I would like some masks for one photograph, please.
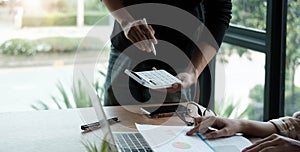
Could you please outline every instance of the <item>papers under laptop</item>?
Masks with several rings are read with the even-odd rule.
[[[166,152],[170,151],[174,152],[179,151],[187,151],[191,152],[194,151],[209,152],[228,151],[233,152],[238,151],[252,144],[250,141],[243,137],[240,137],[241,139],[230,138],[218,139],[214,141],[207,141],[203,139],[198,136],[186,136],[185,133],[192,128],[185,126],[163,126],[147,125],[143,125],[135,124],[139,132],[122,132],[124,133],[116,132],[112,132],[99,98],[94,88],[84,75],[83,75],[86,88],[90,97],[91,101],[96,113],[97,118],[101,124],[100,130],[102,131],[101,136],[109,143],[112,150],[114,149],[123,152],[128,152],[132,151],[137,152],[142,152],[161,151]],[[234,144],[238,146],[234,146]]]

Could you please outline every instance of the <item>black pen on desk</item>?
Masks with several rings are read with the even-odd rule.
[[[93,123],[92,123],[84,125],[81,126],[81,130],[92,130],[98,128],[102,127],[101,126],[101,123],[99,122],[95,122]]]
[[[83,131],[89,130],[93,130],[99,128],[101,128],[101,126],[103,122],[103,120],[101,121],[92,123],[84,125],[81,125],[81,130],[85,130]],[[121,121],[117,118],[119,117],[114,117],[107,119],[107,120],[110,125],[114,123],[120,122]]]

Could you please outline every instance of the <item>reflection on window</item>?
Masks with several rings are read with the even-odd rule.
[[[300,65],[300,44],[299,46],[300,40],[300,30],[299,26],[300,22],[299,18],[300,14],[300,10],[299,1],[292,0],[288,0],[288,4],[287,25],[287,35],[286,39],[287,43],[286,47],[286,69],[285,90],[285,114],[288,115],[292,115],[294,112],[299,111],[300,103]]]
[[[261,30],[265,30],[266,26],[266,8],[267,4],[266,0],[233,0],[232,3],[233,3],[233,7],[232,11],[233,13],[231,23],[234,24],[247,27],[253,28]]]
[[[98,0],[84,0],[84,24],[87,25],[93,25],[99,21],[99,20],[104,19],[106,20],[99,23],[107,25],[109,21],[108,18],[105,18],[108,14],[109,13],[105,6]]]
[[[215,110],[217,114],[225,117],[234,118],[245,118],[257,120],[263,120],[263,108],[264,88],[265,68],[264,70],[265,62],[265,54],[254,51],[248,49],[230,45],[223,42],[223,44],[218,55],[217,54],[216,75],[215,98],[216,99],[215,106]]]
[[[68,108],[87,107],[92,105],[88,101],[87,95],[82,88],[80,82],[73,82],[74,60],[76,56],[80,56],[80,59],[76,61],[84,64],[91,64],[91,58],[99,55],[100,48],[106,51],[100,60],[106,62],[108,51],[107,41],[109,41],[110,32],[108,22],[95,26],[94,24],[107,12],[98,0],[84,0],[80,1],[58,0],[25,0],[19,1],[15,0],[11,0],[0,3],[0,31],[1,35],[0,40],[0,90],[1,94],[0,107],[0,112],[17,111],[25,111],[39,109],[53,109]],[[99,71],[95,71],[97,87],[101,92],[102,88],[103,74],[104,69],[99,69]],[[93,29],[97,29],[97,35],[88,33]],[[78,17],[82,19],[82,23],[77,22]],[[78,12],[77,8],[83,9]],[[78,5],[77,2],[83,2]]]

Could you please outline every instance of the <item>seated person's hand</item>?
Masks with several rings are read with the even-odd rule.
[[[199,133],[204,135],[206,139],[213,139],[221,137],[231,136],[241,131],[241,125],[239,121],[238,120],[223,118],[215,116],[203,116],[205,117],[201,117],[195,118],[195,127],[186,133],[187,135],[191,135],[196,132],[200,132]],[[208,129],[208,127],[212,127],[218,130],[216,130],[208,132],[206,132]]]
[[[184,72],[185,73],[180,73],[177,75],[177,79],[178,78],[182,81],[181,85],[180,83],[177,83],[173,84],[171,88],[167,88],[167,92],[170,93],[174,93],[181,90],[182,89],[187,88],[194,84],[197,80],[197,78],[194,73],[190,73]]]
[[[289,152],[299,152],[300,150],[300,141],[299,141],[286,137],[277,134],[273,134],[269,136],[246,148],[242,151],[245,152],[262,152],[260,151],[267,152],[280,152],[284,151]]]

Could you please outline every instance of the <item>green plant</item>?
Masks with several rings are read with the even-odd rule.
[[[95,12],[85,12],[84,17],[84,24],[87,25],[94,25],[96,24],[97,26],[102,25],[109,25],[109,18],[105,16],[107,16],[107,13],[101,13],[97,12],[93,11]]]
[[[76,85],[71,87],[72,98],[69,96],[68,95],[67,91],[63,86],[61,82],[59,81],[56,86],[59,91],[60,95],[60,97],[52,95],[51,96],[51,101],[55,104],[57,109],[62,109],[77,108],[90,107],[92,106],[91,101],[88,95],[82,86],[81,81],[78,81]],[[36,103],[31,105],[32,108],[38,110],[47,110],[51,109],[45,101],[38,100]]]
[[[71,92],[71,96],[68,96],[68,90],[65,89],[60,81],[56,84],[57,89],[59,90],[60,96],[57,96],[51,95],[51,100],[49,101],[53,102],[56,107],[56,109],[62,109],[77,108],[92,107],[92,103],[90,98],[86,90],[83,86],[81,81],[79,79],[76,84],[71,86],[70,90]],[[51,109],[49,105],[46,101],[39,100],[35,102],[37,103],[31,105],[32,108],[36,110],[47,110]],[[94,86],[96,91],[100,97],[101,100],[103,97],[104,91],[104,87],[100,85],[99,79],[96,79]],[[98,71],[99,75],[105,77],[105,73],[101,71]]]
[[[100,151],[99,149],[95,143],[93,145],[92,143],[88,141],[86,142],[82,142],[87,152],[117,152],[117,147],[114,145],[109,143],[109,141],[106,141],[110,139],[107,139],[107,133],[104,137],[104,138],[101,143],[101,147]]]
[[[85,0],[84,5],[84,10],[87,11],[93,11],[104,12],[108,12],[106,8],[101,1],[97,0]]]
[[[264,86],[262,84],[258,84],[256,85],[250,90],[249,94],[249,98],[258,103],[263,103],[264,97]]]
[[[22,21],[22,26],[25,27],[33,27],[50,26],[75,26],[76,24],[76,14],[66,14],[50,13],[44,16],[31,15],[27,15],[23,16]]]
[[[299,0],[290,0],[286,2],[288,6],[286,17],[287,22],[286,29],[286,66],[285,95],[285,114],[289,115],[293,113],[295,109],[300,103],[297,93],[297,87],[295,84],[295,79],[296,71],[300,64],[299,59],[300,61],[300,44],[299,46],[300,38],[300,32],[299,28],[294,27],[299,27],[300,21],[299,17],[300,13],[300,9]],[[233,17],[231,23],[248,27],[256,28],[260,30],[265,30],[266,26],[266,17],[268,1],[264,0],[235,0],[237,1],[232,1],[233,5]],[[243,50],[238,51],[243,55]]]
[[[235,100],[234,97],[228,97],[221,101],[216,101],[215,109],[214,110],[217,115],[220,116],[228,118],[244,118],[248,116],[249,114],[249,109],[248,111],[249,105],[242,104],[243,102],[239,100],[241,99]],[[243,106],[245,107],[242,107]]]
[[[98,149],[96,144],[93,144],[89,142],[85,143],[83,143],[84,146],[87,152],[100,152]]]
[[[2,54],[9,55],[21,55],[32,56],[32,55],[36,54],[36,49],[34,48],[35,44],[33,41],[22,39],[10,39],[12,40],[5,41],[0,47],[0,51]]]
[[[117,151],[116,147],[111,145],[108,141],[104,139],[102,142],[101,147],[101,152],[117,152]]]
[[[249,119],[262,120],[263,120],[263,110],[264,92],[264,86],[261,84],[256,84],[249,92],[249,98],[252,100],[250,105],[249,106],[248,110],[247,108],[249,115]]]
[[[41,44],[50,46],[50,49],[46,51],[50,52],[63,53],[70,52],[74,52],[76,51],[81,40],[81,38],[77,38],[59,37],[48,37],[46,38],[41,38],[36,40],[36,44],[41,45]]]
[[[51,26],[74,26],[77,24],[76,21],[76,14],[55,13],[50,13],[48,14],[43,16],[31,15],[27,15],[23,16],[22,21],[22,26],[25,27],[32,27]],[[109,18],[104,16],[107,16],[107,13],[101,13],[97,12],[93,11],[95,12],[85,12],[84,17],[84,24],[87,25],[92,25],[96,24],[100,19],[102,21],[97,24],[98,25],[109,25]]]
[[[87,50],[95,50],[99,48],[99,47],[103,45],[103,42],[98,39],[90,37],[85,38],[85,40],[83,44],[79,46],[79,45],[82,40],[82,38],[78,38],[58,37],[45,37],[47,38],[42,38],[34,40],[18,39],[13,39],[5,41],[0,47],[0,53],[5,54],[3,55],[18,56],[33,56],[37,54],[42,52],[45,53],[45,52],[50,53],[68,53],[77,51],[78,49],[82,51]]]
[[[265,29],[266,25],[266,17],[267,17],[266,13],[267,13],[266,9],[267,5],[267,1],[265,0],[234,0],[236,1],[232,1],[233,5],[232,10],[233,17],[232,18],[231,23],[244,26],[249,27],[260,29],[262,30]]]
[[[285,105],[285,114],[291,116],[294,112],[298,110],[298,108],[300,105],[300,88],[296,86],[295,87],[295,93],[294,95],[295,99],[291,99],[293,98],[293,94],[291,89],[286,89],[285,94],[285,99],[288,104]],[[252,110],[258,109],[262,107],[263,103],[264,93],[264,89],[262,84],[257,84],[250,90],[249,97],[252,101],[253,105],[253,109]],[[292,100],[296,103],[292,104],[288,103]],[[286,87],[288,88],[291,86],[287,82]],[[262,114],[261,116],[257,116],[262,118]],[[287,79],[286,81],[288,81]]]
[[[100,84],[100,82],[98,79],[95,83],[95,88],[100,98],[100,101],[104,101],[104,95],[105,89],[104,88],[104,84]],[[106,77],[106,73],[102,71],[98,71],[99,77],[105,78]],[[103,104],[105,103],[100,103]]]

